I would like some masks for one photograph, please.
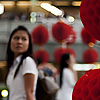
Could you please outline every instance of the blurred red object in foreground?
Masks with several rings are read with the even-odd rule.
[[[72,96],[72,100],[100,100],[100,69],[94,69],[89,71],[81,77],[77,82],[74,87]]]

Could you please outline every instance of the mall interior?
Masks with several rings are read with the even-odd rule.
[[[33,44],[33,51],[36,52],[36,51],[41,50],[41,48],[49,54],[49,58],[48,62],[54,65],[56,69],[57,67],[58,69],[58,64],[55,59],[54,56],[54,52],[59,48],[69,48],[73,50],[76,56],[76,63],[74,67],[74,68],[78,73],[78,78],[79,78],[83,75],[89,70],[94,68],[98,68],[100,67],[99,63],[100,59],[100,43],[98,40],[94,43],[93,44],[91,40],[89,43],[84,43],[84,41],[82,37],[82,30],[84,27],[81,20],[80,15],[80,10],[81,0],[38,0],[0,0],[0,83],[3,84],[4,84],[5,75],[6,71],[6,52],[8,40],[11,33],[13,29],[19,25],[23,25],[26,27],[27,27],[31,34],[32,32],[37,26],[42,25],[47,28],[49,36],[49,38],[47,42],[43,45],[41,46],[34,43]],[[75,33],[75,41],[71,44],[70,45],[61,43],[59,42],[53,37],[52,30],[53,25],[61,21],[71,26],[73,29]],[[91,53],[90,55],[89,51],[86,56],[87,59],[88,57],[87,61],[84,61],[84,57],[83,55],[86,50],[91,49],[91,48],[95,50],[96,51]],[[91,62],[89,62],[90,56],[93,61]],[[89,40],[89,37],[86,39]],[[97,55],[97,57],[93,56],[96,55]]]

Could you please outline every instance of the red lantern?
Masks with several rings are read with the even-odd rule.
[[[70,45],[74,43],[75,43],[76,39],[76,33],[72,27],[71,26],[72,29],[70,31],[70,35],[66,42],[67,42],[68,45]]]
[[[60,63],[61,58],[63,54],[68,53],[69,53],[75,56],[75,52],[70,48],[66,49],[68,48],[64,48],[60,47],[61,48],[57,48],[54,52],[54,60],[58,63]]]
[[[66,53],[70,53],[71,54],[75,57],[76,57],[76,55],[73,49],[70,48],[66,48]]]
[[[43,50],[39,50],[35,52],[34,55],[37,60],[37,58],[41,59],[42,63],[50,61],[49,60],[49,55],[47,51]]]
[[[73,90],[72,96],[72,100],[100,100],[100,86],[99,88],[100,82],[100,69],[94,69],[89,71],[81,77],[76,83]]]
[[[52,26],[52,34],[54,38],[56,41],[61,43],[62,42],[68,38],[69,38],[71,27],[68,25],[62,22],[58,22]]]
[[[92,35],[92,36],[98,40],[100,40],[100,0],[82,0],[80,8],[80,15],[82,22],[88,33]]]
[[[96,39],[90,34],[89,35],[85,28],[83,28],[81,32],[81,36],[83,41],[85,44],[89,44],[91,42],[95,44],[96,43]]]
[[[93,63],[97,61],[98,59],[98,53],[95,49],[91,48],[88,49],[83,52],[83,61],[86,63]]]
[[[38,25],[38,26],[34,28],[31,34],[32,36],[33,42],[38,45],[43,45],[48,41],[49,37],[48,31],[46,27],[42,25]]]

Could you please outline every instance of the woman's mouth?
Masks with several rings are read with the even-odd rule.
[[[21,46],[17,46],[16,49],[22,49],[22,47]]]

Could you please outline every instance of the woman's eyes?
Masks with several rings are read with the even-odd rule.
[[[14,37],[15,40],[19,40],[19,37],[15,36],[17,37]]]
[[[19,40],[20,38],[20,37],[17,36],[13,38],[16,40]],[[24,37],[21,38],[22,39],[20,40],[25,41],[28,40]]]
[[[24,37],[21,39],[24,41],[28,40]]]

